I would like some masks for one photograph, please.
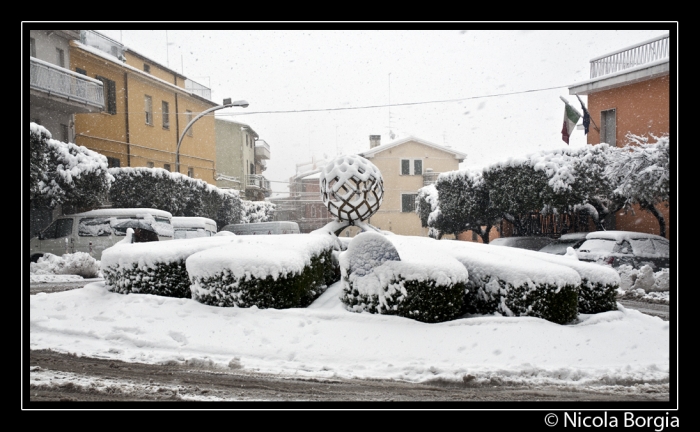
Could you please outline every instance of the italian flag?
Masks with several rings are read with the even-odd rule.
[[[569,138],[581,116],[581,114],[574,108],[563,98],[561,98],[565,104],[565,111],[562,130],[561,132],[563,141],[569,144]]]

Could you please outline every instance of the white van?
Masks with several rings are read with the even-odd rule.
[[[30,260],[35,262],[47,252],[59,256],[68,253],[83,252],[90,253],[97,261],[101,259],[102,251],[124,239],[126,232],[126,228],[117,228],[116,225],[130,219],[147,221],[156,231],[160,241],[173,239],[172,214],[166,211],[147,208],[115,208],[111,209],[99,209],[86,212],[60,216],[38,235],[30,240]]]
[[[174,230],[174,239],[182,239],[214,236],[217,232],[217,226],[215,221],[209,218],[201,217],[172,217],[172,223]]]
[[[242,224],[230,224],[223,227],[222,230],[230,231],[237,235],[245,235],[290,234],[299,234],[300,230],[298,225],[296,222],[284,221],[278,221],[276,222],[266,222]]]

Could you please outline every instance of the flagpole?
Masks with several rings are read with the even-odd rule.
[[[592,117],[589,114],[589,118],[592,123],[593,123],[594,127],[595,130],[599,133],[600,133],[600,129],[598,127],[595,123]],[[578,95],[575,95],[581,104],[584,110],[588,110],[587,109],[585,105],[582,101]]]

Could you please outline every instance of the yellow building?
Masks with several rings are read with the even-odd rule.
[[[359,154],[372,162],[381,171],[384,187],[383,201],[377,213],[370,218],[369,223],[378,228],[402,235],[427,236],[428,228],[422,228],[419,217],[415,212],[415,204],[419,188],[436,182],[439,173],[459,170],[459,163],[466,159],[466,154],[414,137],[405,138],[380,146],[380,135],[370,135],[370,150]]]
[[[74,71],[102,81],[104,85],[105,108],[102,112],[77,114],[75,122],[75,143],[105,155],[111,167],[157,167],[177,172],[177,145],[181,134],[188,123],[200,113],[221,104],[210,101],[211,91],[180,74],[141,55],[115,41],[95,32],[82,30],[80,40],[70,41],[70,69]],[[179,152],[180,172],[215,185],[216,157],[216,142],[214,112],[198,120],[187,132],[183,138]]]

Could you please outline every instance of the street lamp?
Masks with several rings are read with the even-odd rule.
[[[199,119],[205,115],[209,113],[220,109],[232,107],[240,107],[245,108],[249,106],[248,102],[244,100],[240,100],[232,102],[230,98],[225,98],[222,105],[213,107],[202,112],[194,118],[187,124],[178,140],[176,152],[176,170],[179,174],[180,170],[180,147],[183,139],[185,135],[192,125]]]

